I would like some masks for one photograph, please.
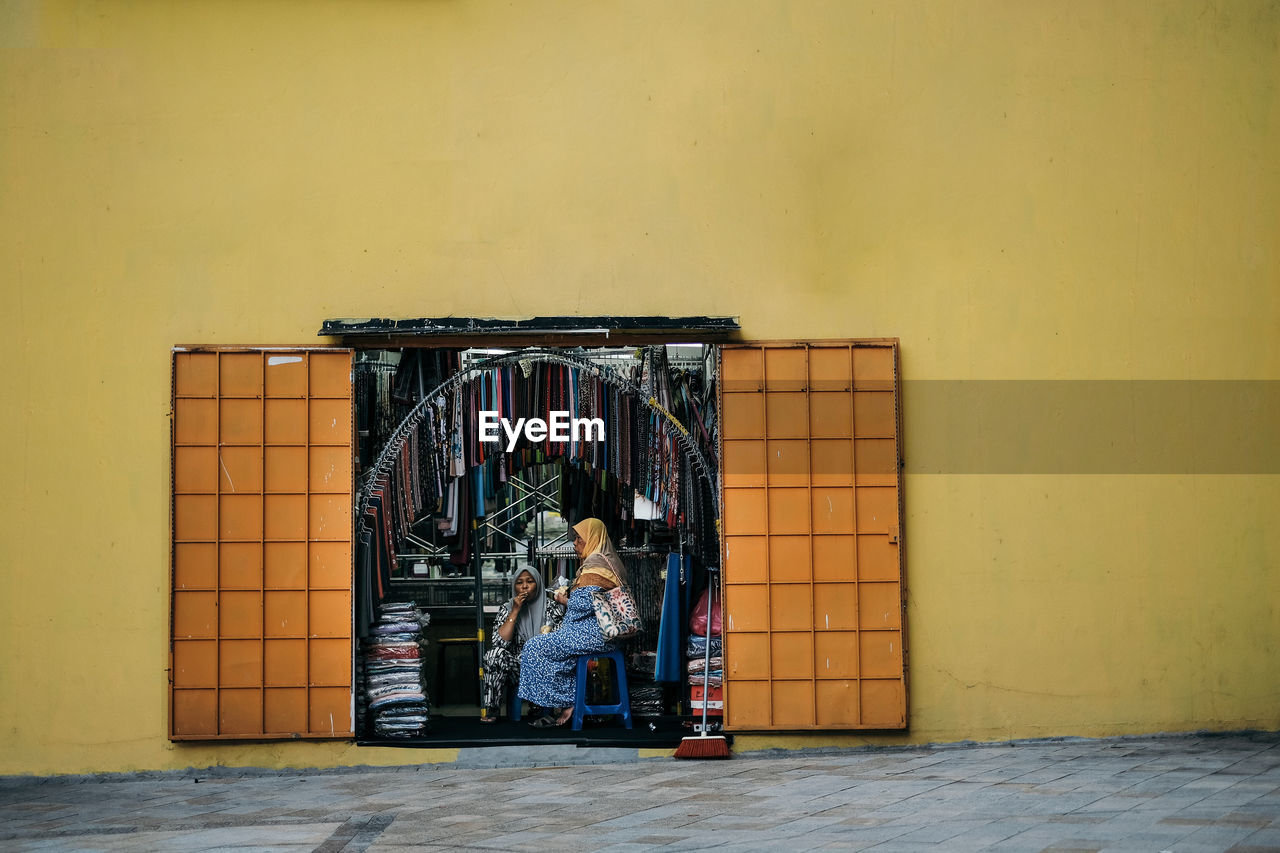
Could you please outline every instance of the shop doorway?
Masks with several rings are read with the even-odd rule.
[[[719,562],[716,385],[718,350],[709,344],[563,350],[546,348],[365,350],[355,353],[356,482],[353,675],[356,737],[362,744],[425,745],[562,742],[601,745],[671,746],[688,734],[696,700],[685,673],[689,615],[709,583],[706,568]],[[532,707],[515,705],[514,685],[507,685],[494,709],[483,707],[484,652],[493,646],[493,618],[511,597],[514,578],[531,567],[547,586],[572,580],[577,568],[569,526],[589,516],[604,521],[630,573],[630,586],[645,625],[640,636],[623,644],[634,725],[628,731],[615,719],[588,720],[581,731],[530,728]],[[587,690],[602,695],[613,689],[614,677],[599,667],[589,675]],[[719,671],[706,682],[719,689]]]

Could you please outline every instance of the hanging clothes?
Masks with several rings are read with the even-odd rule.
[[[486,467],[482,464],[472,469],[472,496],[474,500],[474,510],[476,518],[483,518],[486,514],[484,473]]]
[[[656,682],[681,682],[685,677],[684,628],[686,621],[682,604],[681,579],[688,574],[686,570],[692,559],[691,555],[681,556],[675,553],[668,554],[657,645],[657,657],[654,678]]]

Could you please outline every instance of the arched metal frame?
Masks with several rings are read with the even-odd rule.
[[[417,428],[432,401],[441,394],[452,391],[456,385],[464,385],[477,380],[489,369],[517,365],[527,362],[537,362],[561,365],[590,371],[608,383],[634,396],[651,411],[657,414],[674,428],[678,442],[695,473],[704,484],[711,499],[717,527],[721,513],[716,469],[706,458],[693,440],[687,428],[651,396],[646,396],[641,388],[623,377],[616,371],[582,356],[561,351],[534,347],[484,359],[460,370],[423,397],[391,434],[374,464],[368,480],[361,489],[356,518],[364,515],[375,482],[391,465],[411,432]]]

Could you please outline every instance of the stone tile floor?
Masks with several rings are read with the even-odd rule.
[[[633,751],[535,747],[525,751],[464,750],[455,764],[397,768],[279,771],[233,769],[78,777],[0,777],[0,850],[314,851],[481,850],[639,851],[660,848],[733,851],[875,850],[880,851],[1280,851],[1280,734],[1236,734],[1032,742],[926,748],[750,753],[725,761],[638,760]]]

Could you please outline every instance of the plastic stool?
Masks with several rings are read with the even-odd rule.
[[[632,720],[625,669],[624,659],[621,650],[613,649],[606,652],[580,655],[577,661],[577,680],[575,702],[572,717],[572,730],[581,731],[584,718],[587,714],[598,715],[621,715],[626,729],[632,729]],[[611,667],[615,675],[619,703],[611,705],[586,705],[587,673],[589,660],[608,659],[614,663]]]
[[[437,706],[444,704],[444,686],[446,655],[447,649],[470,645],[473,658],[473,671],[478,673],[480,668],[479,643],[476,637],[455,637],[453,638],[443,638],[436,640],[437,645],[435,702]]]

